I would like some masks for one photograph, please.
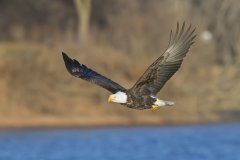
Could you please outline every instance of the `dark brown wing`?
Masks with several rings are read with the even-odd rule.
[[[104,88],[113,93],[115,93],[119,91],[125,91],[126,89],[109,79],[94,71],[90,69],[84,65],[79,63],[77,60],[69,58],[65,53],[62,53],[63,58],[65,63],[65,65],[69,73],[74,76],[85,80],[98,85]]]
[[[190,47],[194,42],[193,41],[196,36],[194,32],[195,32],[195,29],[191,30],[191,24],[185,32],[185,22],[184,22],[181,28],[182,29],[179,29],[179,25],[177,22],[177,28],[175,33],[174,36],[171,30],[169,44],[167,49],[156,61],[152,63],[132,88],[132,90],[139,93],[139,94],[148,95],[156,95],[164,85],[174,74],[180,67],[182,63],[183,59],[186,55]]]

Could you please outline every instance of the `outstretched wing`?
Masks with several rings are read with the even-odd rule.
[[[175,33],[174,36],[171,30],[169,44],[167,49],[156,61],[152,63],[132,88],[132,90],[134,90],[140,93],[140,94],[149,95],[156,95],[164,85],[174,74],[180,67],[182,63],[183,59],[186,55],[190,47],[194,42],[193,41],[196,36],[194,32],[195,32],[195,29],[191,30],[191,24],[185,32],[185,22],[184,22],[180,30],[179,27],[179,23],[177,23],[177,28]]]
[[[84,65],[79,63],[77,60],[69,58],[66,54],[62,52],[63,60],[64,58],[65,65],[69,73],[74,76],[85,80],[98,85],[104,88],[113,93],[115,93],[119,91],[123,91],[127,90],[115,82],[109,79],[94,71]]]

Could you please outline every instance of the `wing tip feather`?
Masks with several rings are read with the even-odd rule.
[[[170,36],[171,34],[169,44],[167,50],[164,52],[170,53],[169,57],[167,59],[170,61],[174,61],[179,59],[183,59],[186,55],[189,49],[194,43],[194,39],[195,39],[197,35],[195,34],[196,28],[192,28],[192,24],[189,24],[189,26],[185,28],[185,21],[180,25],[182,25],[180,29],[179,26],[179,22],[177,22],[176,32],[172,35],[172,31],[171,29]]]
[[[71,75],[76,76],[76,72],[79,72],[82,67],[82,66],[77,60],[73,59],[70,58],[66,53],[62,52],[63,59],[67,70]]]

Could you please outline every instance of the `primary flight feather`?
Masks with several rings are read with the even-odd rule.
[[[74,76],[85,80],[98,85],[108,90],[113,94],[109,96],[108,101],[122,104],[130,108],[137,109],[157,109],[161,106],[171,106],[175,104],[174,102],[166,101],[161,100],[155,97],[164,85],[174,74],[180,67],[183,61],[183,59],[186,55],[189,49],[194,42],[193,41],[196,36],[195,33],[195,29],[191,29],[191,25],[185,30],[185,22],[180,29],[178,22],[175,34],[171,30],[169,44],[166,50],[158,59],[153,62],[139,79],[132,88],[126,89],[120,85],[106,77],[92,70],[86,66],[82,64],[80,64],[77,60],[69,58],[65,53],[62,53],[66,68],[70,74]]]

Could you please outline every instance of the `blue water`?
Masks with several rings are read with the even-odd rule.
[[[0,160],[240,160],[240,124],[223,124],[221,125],[211,125],[189,126],[141,128],[119,128],[97,129],[67,129],[45,130],[20,130],[0,131]]]

